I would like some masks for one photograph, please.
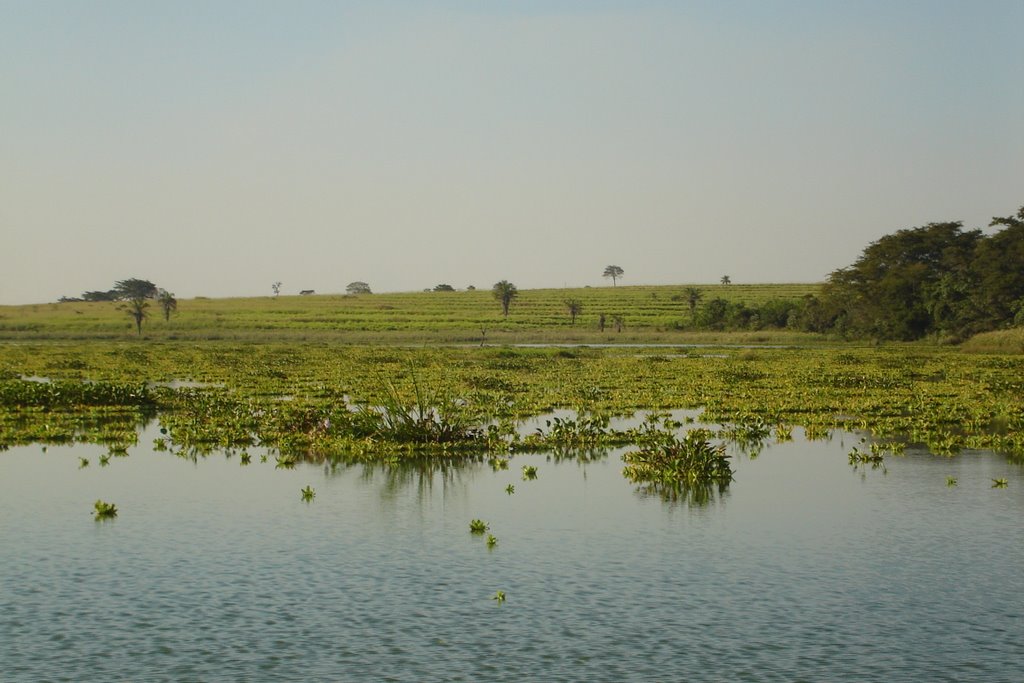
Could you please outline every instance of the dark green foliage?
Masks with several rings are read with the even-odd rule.
[[[888,235],[869,245],[854,265],[833,272],[824,293],[822,306],[832,312],[831,323],[835,330],[855,336],[865,336],[885,340],[914,340],[933,334],[957,341],[977,332],[1012,325],[1024,296],[1024,210],[1023,206],[1016,217],[994,218],[991,225],[1006,226],[1000,231],[987,237],[979,230],[963,231],[961,222],[934,223]],[[805,316],[801,321],[811,329],[830,316]]]
[[[158,293],[158,287],[150,281],[132,278],[116,282],[112,291],[116,293],[116,297],[121,300],[142,299],[152,299],[157,297]]]

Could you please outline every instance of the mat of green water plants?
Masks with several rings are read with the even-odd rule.
[[[948,350],[897,346],[878,349],[834,348],[721,348],[712,349],[356,347],[323,344],[93,343],[4,345],[0,357],[0,444],[128,439],[134,424],[160,410],[173,440],[182,445],[243,446],[261,443],[305,453],[356,449],[367,435],[345,428],[351,406],[381,406],[391,402],[417,403],[417,389],[448,407],[450,418],[471,427],[528,417],[559,408],[577,409],[588,415],[623,415],[639,409],[704,408],[709,422],[736,424],[741,432],[805,427],[813,438],[836,428],[868,429],[878,438],[925,444],[935,453],[953,454],[964,448],[987,448],[1019,457],[1024,450],[1024,357],[962,354]],[[22,377],[49,378],[51,382],[25,381]]]

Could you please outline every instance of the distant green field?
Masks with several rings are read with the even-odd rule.
[[[572,341],[602,339],[611,334],[618,342],[631,339],[662,340],[688,326],[692,317],[684,295],[687,287],[699,287],[703,296],[698,308],[715,297],[755,305],[771,299],[795,299],[820,292],[820,284],[626,286],[593,288],[521,290],[507,318],[502,317],[501,308],[488,288],[474,291],[392,293],[361,295],[325,295],[181,300],[168,322],[154,301],[143,327],[143,337],[155,339],[230,339],[234,340],[287,339],[333,339],[353,341],[431,341],[508,340]],[[136,336],[133,321],[115,302],[70,302],[0,307],[0,339],[128,338]],[[583,310],[573,325],[564,303],[573,298],[583,303]],[[622,316],[623,331],[615,331],[613,316]],[[598,331],[599,315],[607,316],[604,334]]]

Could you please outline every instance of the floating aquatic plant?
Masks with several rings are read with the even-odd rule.
[[[495,594],[491,599],[496,601],[499,605],[504,603],[506,599],[506,595],[504,591],[498,590]]]
[[[685,483],[689,484],[714,483],[726,485],[733,480],[733,472],[723,445],[712,445],[709,439],[713,433],[704,429],[689,430],[680,440],[674,433],[650,430],[643,434],[637,450],[624,454],[623,459],[627,464],[623,471],[625,476],[635,482],[657,482],[667,484]]]
[[[538,470],[536,466],[523,465],[522,470],[522,478],[524,481],[529,480],[535,480],[538,475]]]
[[[510,484],[506,486],[505,491],[508,495],[511,495],[515,493],[515,486],[512,484]]]
[[[79,469],[89,466],[90,462],[89,459],[83,457],[79,457]]]
[[[473,519],[470,523],[470,529],[471,533],[477,534],[481,534],[487,531],[489,527],[487,523],[481,520],[477,519]]]
[[[117,516],[117,509],[114,504],[105,502],[101,500],[97,500],[94,504],[95,516],[96,520],[110,519]]]
[[[301,489],[302,500],[307,502],[311,502],[314,498],[316,494],[314,490],[308,484],[305,488]]]
[[[1005,478],[992,478],[993,484],[992,488],[1006,488],[1008,485],[1008,480]]]
[[[956,477],[948,476],[946,478],[946,483],[947,487],[955,487],[958,485],[958,481]]]
[[[497,543],[497,539],[493,534],[488,534],[486,541],[487,546],[490,550],[495,547]]]

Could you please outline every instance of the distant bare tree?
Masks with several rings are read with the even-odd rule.
[[[272,290],[276,298],[279,295],[282,283],[279,281],[272,283]]]

